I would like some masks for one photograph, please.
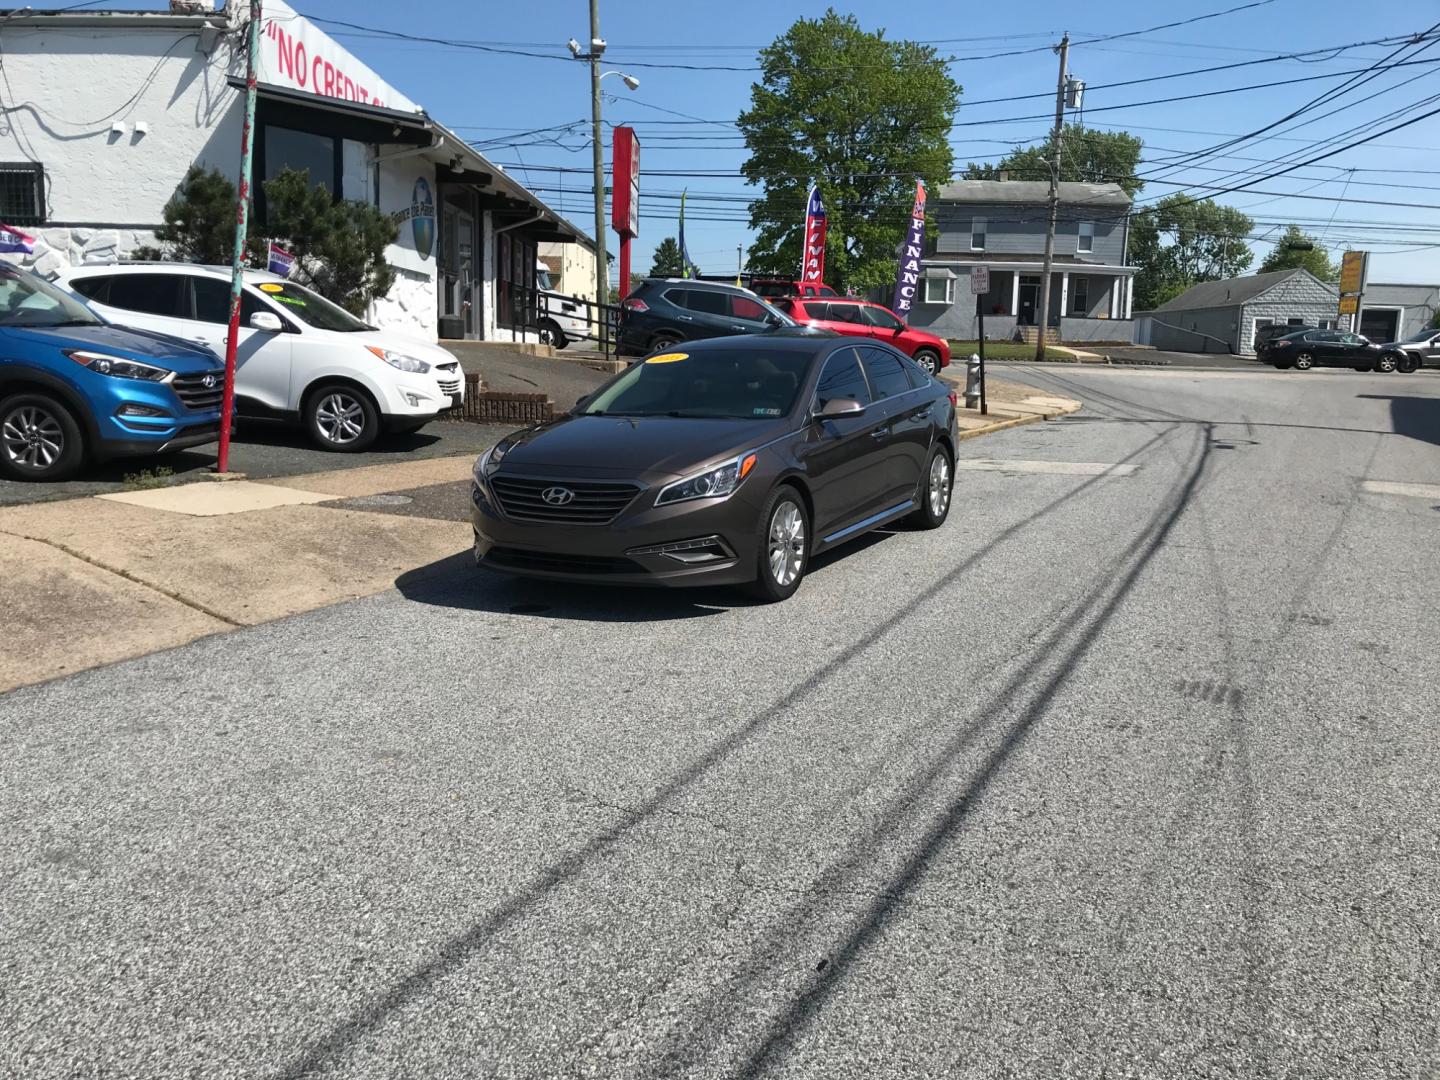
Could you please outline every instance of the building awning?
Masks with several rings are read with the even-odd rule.
[[[425,114],[395,110],[270,84],[257,84],[257,122],[321,134],[333,135],[358,142],[423,146],[433,141],[434,124]],[[231,77],[228,81],[231,86],[242,91],[246,88],[244,78]]]

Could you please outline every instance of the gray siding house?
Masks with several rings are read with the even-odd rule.
[[[1137,317],[1137,341],[1162,350],[1253,354],[1256,329],[1273,323],[1333,327],[1337,318],[1338,285],[1318,280],[1305,269],[1290,269],[1252,276],[1200,283],[1155,309]]]
[[[990,291],[981,298],[987,339],[1020,338],[1025,328],[1038,326],[1043,256],[1048,214],[1049,184],[1043,181],[961,180],[942,186],[930,209],[939,231],[924,261],[923,289],[909,319],[913,325],[947,337],[973,341],[977,336],[976,303],[969,284],[972,268],[984,264],[990,271]],[[1118,185],[1106,183],[1062,183],[1047,326],[1057,329],[1061,340],[1081,342],[1130,341],[1134,268],[1125,265],[1131,200]]]
[[[1403,340],[1430,326],[1440,308],[1440,285],[1369,283],[1366,288],[1361,313],[1361,333],[1374,341],[1381,342]]]

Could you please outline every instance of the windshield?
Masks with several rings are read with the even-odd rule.
[[[104,322],[80,302],[44,280],[7,263],[0,262],[0,326],[13,327],[51,327],[71,325],[96,326]]]
[[[550,291],[552,286],[547,269],[537,269],[536,274],[536,289],[540,291]]]
[[[629,416],[670,416],[733,419],[763,419],[780,417],[790,413],[811,361],[809,354],[744,346],[687,353],[679,351],[660,355],[635,364],[584,408],[584,415]]]
[[[1434,327],[1430,327],[1419,331],[1405,340],[1408,342],[1428,342],[1431,338],[1440,333],[1440,329]]]
[[[281,305],[286,313],[315,328],[340,332],[357,332],[375,329],[342,308],[314,292],[297,284],[290,282],[263,281],[255,287],[268,299]]]

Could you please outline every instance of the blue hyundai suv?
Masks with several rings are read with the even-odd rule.
[[[224,373],[215,354],[166,335],[111,326],[78,301],[33,274],[0,261],[0,476],[18,480],[55,481],[73,474],[85,461],[161,453],[212,441],[218,436]]]

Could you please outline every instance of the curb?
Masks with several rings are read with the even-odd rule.
[[[985,426],[960,432],[958,441],[965,441],[995,432],[1037,422],[1053,420],[1078,411],[1084,404],[1077,404],[1075,408],[1065,409],[1047,413],[1016,417]]]

